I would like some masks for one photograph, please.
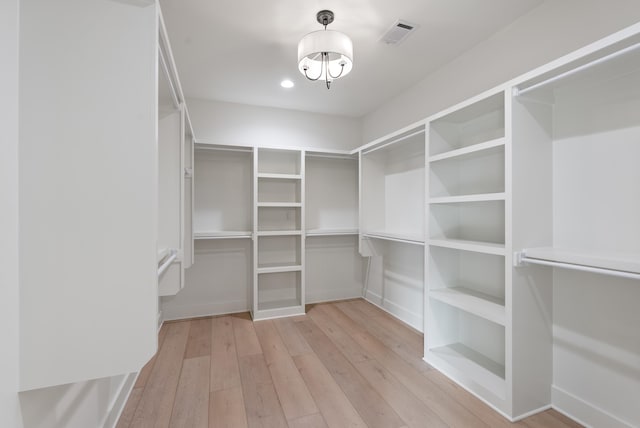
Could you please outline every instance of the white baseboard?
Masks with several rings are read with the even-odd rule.
[[[240,300],[236,301],[232,301],[184,305],[163,304],[162,308],[163,318],[166,321],[218,315],[222,315],[250,311],[247,300]]]
[[[423,319],[421,315],[413,312],[395,303],[388,300],[383,300],[381,296],[368,289],[364,298],[371,303],[377,306],[420,332],[423,332]]]
[[[624,421],[604,410],[552,384],[552,405],[554,409],[579,423],[588,427],[626,428],[631,428],[635,426],[628,422]]]
[[[319,303],[342,300],[357,298],[362,298],[362,287],[353,287],[351,288],[329,290],[311,291],[307,290],[305,298],[305,303],[309,304],[314,303]]]
[[[114,397],[105,416],[104,422],[101,426],[104,428],[115,428],[122,413],[137,379],[139,372],[131,373],[125,376],[118,389],[118,391]]]

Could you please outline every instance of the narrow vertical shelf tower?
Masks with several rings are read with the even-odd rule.
[[[253,193],[253,266],[252,318],[256,320],[301,314],[305,313],[304,266],[305,253],[304,214],[304,174],[305,156],[304,151],[296,150],[257,148],[254,154]]]

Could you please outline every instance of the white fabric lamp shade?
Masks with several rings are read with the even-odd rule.
[[[353,45],[351,39],[343,33],[337,31],[325,30],[321,30],[307,34],[299,43],[298,48],[298,67],[300,72],[304,75],[306,66],[306,75],[315,79],[318,75],[321,80],[325,80],[325,70],[323,69],[322,52],[328,53],[328,65],[330,73],[328,80],[332,80],[331,75],[343,77],[351,71],[353,62]],[[344,64],[344,69],[341,74],[342,64]]]

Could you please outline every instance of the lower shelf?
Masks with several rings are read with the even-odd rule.
[[[504,301],[482,293],[463,287],[453,287],[433,290],[429,290],[429,297],[431,298],[465,311],[503,326],[505,325],[505,310]]]
[[[479,353],[460,343],[454,343],[446,346],[431,349],[427,354],[427,362],[428,362],[446,373],[450,372],[446,367],[442,367],[441,361],[449,366],[463,376],[469,379],[491,392],[496,396],[503,399],[506,397],[505,367]]]

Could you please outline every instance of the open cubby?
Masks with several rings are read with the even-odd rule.
[[[505,159],[504,144],[486,150],[475,152],[430,163],[429,189],[430,197],[444,197],[505,192]]]
[[[257,292],[258,301],[257,306],[258,311],[265,311],[302,306],[301,279],[301,272],[279,272],[277,273],[267,273],[258,275]]]
[[[258,174],[271,174],[294,175],[301,175],[301,152],[298,150],[271,149],[260,148],[258,150]]]
[[[505,327],[457,308],[448,304],[435,300],[430,300],[429,305],[433,326],[430,337],[428,352],[453,369],[460,372],[497,396],[506,397],[505,368]]]
[[[259,231],[301,231],[301,209],[297,207],[259,207],[258,210],[257,226]]]
[[[258,177],[258,203],[265,202],[269,203],[290,202],[301,202],[301,181],[299,180],[282,179],[274,178],[262,178]]]
[[[259,269],[261,268],[281,266],[299,266],[301,263],[301,236],[260,236],[258,239],[258,255],[257,264]]]
[[[505,117],[504,92],[496,94],[435,120],[430,123],[429,143],[430,147],[429,156],[433,156],[498,139],[505,137]]]
[[[449,203],[441,204],[430,204],[429,224],[430,238],[439,240],[446,239],[474,241],[499,244],[505,244],[505,210],[504,201],[490,201],[486,202]]]

